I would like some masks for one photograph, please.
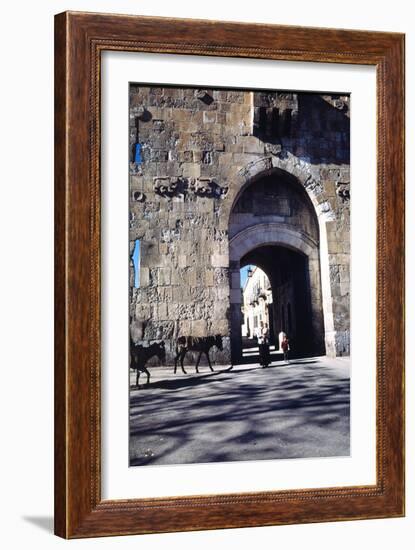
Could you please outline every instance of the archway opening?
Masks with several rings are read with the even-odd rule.
[[[273,305],[273,297],[271,283],[269,278],[265,271],[256,265],[249,263],[242,266],[240,270],[241,282],[241,314],[242,360],[249,362],[250,359],[254,360],[259,353],[258,340],[262,328],[266,328],[271,353],[275,353],[276,349],[275,344],[274,312]]]
[[[305,255],[282,246],[274,245],[263,245],[252,250],[242,257],[240,261],[241,271],[241,316],[242,358],[253,356],[260,329],[265,326],[268,330],[271,355],[278,359],[277,355],[282,353],[281,346],[281,333],[285,333],[289,338],[292,357],[299,357],[311,355],[318,351],[313,333],[311,298],[308,259]]]

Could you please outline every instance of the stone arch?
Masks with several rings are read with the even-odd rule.
[[[274,245],[286,247],[302,253],[307,256],[313,256],[318,250],[318,242],[307,235],[299,233],[280,223],[261,223],[247,228],[235,235],[229,242],[229,248],[230,260],[237,257],[241,258],[249,252],[259,246],[268,245]]]
[[[303,188],[306,192],[313,206],[318,219],[325,222],[335,220],[335,214],[331,202],[327,197],[320,179],[319,171],[313,172],[311,165],[288,152],[283,152],[285,154],[264,156],[251,162],[237,172],[229,188],[227,199],[228,217],[230,217],[235,204],[246,188],[265,176],[270,175],[280,176],[295,183],[300,183]]]
[[[319,354],[323,349],[324,321],[322,307],[321,291],[319,273],[319,251],[318,242],[307,235],[299,232],[281,223],[264,223],[252,226],[236,234],[229,242],[229,253],[231,273],[230,279],[231,283],[230,296],[231,316],[232,352],[233,360],[239,361],[242,344],[240,329],[241,319],[241,301],[240,278],[241,259],[257,249],[270,246],[288,249],[306,257],[307,277],[310,284],[310,324],[313,328],[314,333],[320,335],[320,341],[315,344],[314,351]]]
[[[310,165],[289,154],[282,157],[274,156],[265,157],[250,163],[243,169],[238,172],[235,183],[231,188],[229,198],[229,250],[230,284],[231,330],[234,343],[232,353],[234,357],[239,355],[242,344],[239,327],[241,320],[240,261],[249,251],[261,246],[270,245],[290,249],[305,256],[307,260],[308,278],[310,282],[311,308],[311,323],[315,334],[319,334],[319,342],[316,346],[317,351],[324,350],[324,339],[327,347],[331,352],[332,347],[327,339],[333,331],[333,317],[331,309],[331,293],[328,264],[326,222],[336,220],[329,200],[325,196],[319,176],[314,176]],[[286,187],[292,187],[293,191],[300,193],[300,189],[308,210],[317,227],[317,232],[314,236],[298,227],[294,228],[280,219],[276,222],[258,223],[248,227],[235,227],[232,222],[234,209],[241,197],[248,188],[265,179],[274,179],[283,181]],[[320,247],[324,252],[324,258],[321,262]]]

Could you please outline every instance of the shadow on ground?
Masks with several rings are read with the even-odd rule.
[[[286,364],[279,363],[264,369],[256,365],[198,375],[168,374],[150,384],[146,390],[131,390],[130,401],[130,465],[159,464],[178,464],[202,462],[331,456],[347,456],[349,452],[349,397],[350,389],[348,368],[316,358]]]

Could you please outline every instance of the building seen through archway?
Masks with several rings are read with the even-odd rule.
[[[246,342],[256,339],[261,322],[265,323],[270,329],[270,339],[273,339],[274,329],[273,331],[272,296],[272,291],[270,282],[266,274],[261,268],[249,264],[241,269],[241,280],[242,302],[241,306],[242,316],[242,337]]]

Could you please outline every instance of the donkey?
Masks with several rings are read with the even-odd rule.
[[[199,337],[185,336],[181,336],[177,339],[176,346],[176,350],[174,374],[176,373],[178,361],[180,360],[181,369],[186,375],[186,372],[183,365],[184,359],[188,351],[197,351],[199,354],[196,364],[196,372],[199,373],[198,366],[203,352],[206,355],[209,367],[212,372],[214,372],[210,361],[209,352],[212,347],[216,346],[221,352],[223,349],[223,343],[221,334],[215,336]]]
[[[136,387],[139,387],[139,382],[141,371],[147,375],[147,386],[150,381],[150,373],[145,366],[149,359],[156,355],[163,364],[166,356],[164,341],[158,343],[154,343],[148,346],[144,346],[140,344],[135,344],[131,337],[130,339],[130,368],[136,371]]]

